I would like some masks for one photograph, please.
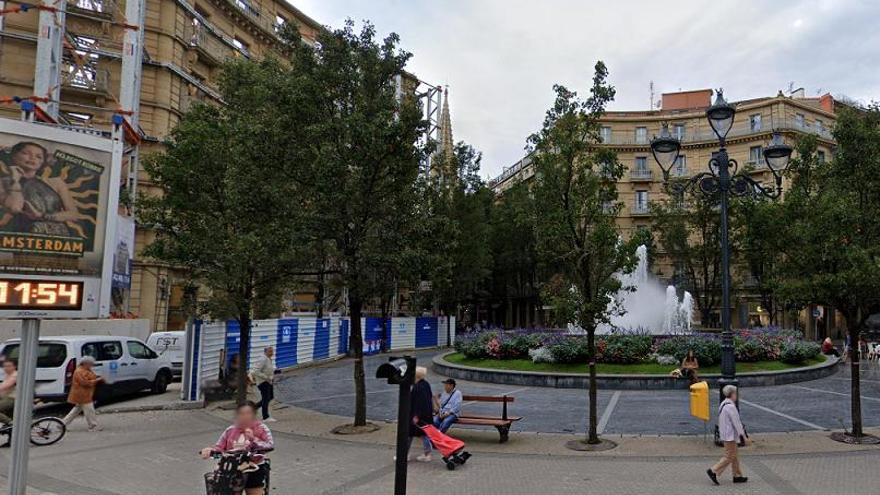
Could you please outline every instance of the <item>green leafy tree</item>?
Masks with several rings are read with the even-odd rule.
[[[833,159],[826,163],[817,158],[815,141],[801,141],[798,151],[799,159],[793,161],[790,171],[794,184],[786,194],[784,203],[783,244],[787,247],[780,271],[779,292],[782,297],[806,304],[823,304],[833,307],[845,317],[851,345],[851,406],[852,434],[858,438],[863,435],[857,343],[863,326],[869,316],[880,311],[880,221],[880,147],[880,107],[874,105],[864,110],[845,108],[840,112],[833,132],[837,146]]]
[[[330,256],[338,267],[338,275],[347,291],[348,308],[351,319],[350,349],[354,359],[355,406],[354,423],[356,427],[366,425],[366,395],[361,318],[364,303],[388,287],[376,287],[383,269],[398,262],[407,244],[405,238],[409,225],[401,218],[410,218],[417,202],[419,163],[426,151],[417,144],[426,127],[414,95],[406,91],[400,99],[398,83],[411,54],[399,49],[399,37],[394,34],[378,40],[373,24],[365,23],[358,33],[350,19],[342,29],[321,33],[314,47],[303,44],[291,30],[285,32],[292,50],[292,74],[297,94],[305,100],[304,105],[315,110],[320,117],[305,130],[309,138],[302,144],[313,152],[299,166],[294,181],[307,187],[303,196],[287,198],[292,203],[299,203],[314,221],[309,228],[333,248]]]
[[[721,297],[719,289],[722,275],[720,241],[720,219],[717,208],[718,199],[706,196],[696,188],[691,188],[681,196],[671,195],[667,200],[652,203],[653,226],[658,235],[660,244],[675,266],[676,270],[674,284],[692,293],[700,311],[702,324],[709,325],[712,320],[712,313],[718,309],[721,302]],[[731,250],[736,251],[735,236],[731,236]],[[736,206],[732,204],[730,209],[736,212]],[[737,226],[731,225],[731,231],[735,231]]]
[[[535,224],[539,259],[561,280],[556,297],[574,298],[577,303],[564,305],[574,314],[567,315],[587,333],[590,382],[588,444],[600,443],[597,431],[597,400],[595,331],[600,324],[609,323],[615,308],[609,308],[609,301],[622,286],[615,274],[632,266],[632,250],[620,242],[615,220],[621,206],[617,199],[616,183],[624,171],[613,153],[600,146],[600,119],[608,103],[614,99],[615,89],[607,83],[608,73],[604,63],[597,62],[589,97],[583,101],[575,93],[560,85],[555,86],[556,100],[547,112],[542,129],[529,138],[535,172],[533,191],[537,220]]]
[[[164,151],[146,158],[145,169],[164,193],[160,196],[140,198],[138,211],[141,223],[151,227],[155,237],[145,250],[145,255],[185,268],[193,279],[209,291],[199,311],[215,318],[232,317],[239,322],[241,330],[241,363],[247,363],[250,338],[250,324],[262,295],[277,293],[287,278],[299,273],[303,265],[298,248],[303,230],[302,217],[291,197],[299,197],[300,191],[295,183],[285,180],[295,163],[296,151],[290,147],[291,133],[278,125],[279,120],[291,118],[282,114],[293,110],[287,100],[286,70],[278,61],[269,60],[259,63],[238,61],[224,67],[220,80],[224,106],[198,105],[183,117],[166,141]],[[238,400],[245,400],[247,366],[243,364],[238,380]]]

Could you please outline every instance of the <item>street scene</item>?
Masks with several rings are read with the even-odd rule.
[[[627,2],[410,0],[0,0],[0,491],[10,495],[273,494],[875,494],[880,488],[880,86],[879,5],[853,0]]]

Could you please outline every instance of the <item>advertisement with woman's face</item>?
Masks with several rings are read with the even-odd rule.
[[[103,227],[106,214],[106,195],[111,157],[110,153],[73,145],[0,133],[0,272],[30,274],[64,274],[90,276],[100,276],[104,237]]]

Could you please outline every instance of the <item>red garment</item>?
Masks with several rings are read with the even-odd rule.
[[[830,352],[833,348],[833,343],[824,340],[821,349],[822,353],[826,354]]]

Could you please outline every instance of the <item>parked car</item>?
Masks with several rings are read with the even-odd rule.
[[[105,383],[97,388],[97,401],[112,396],[139,392],[148,389],[155,393],[164,393],[172,379],[171,362],[151,349],[139,339],[119,336],[78,336],[49,336],[41,338],[39,342],[36,376],[35,396],[46,401],[66,400],[73,374],[80,358],[87,355],[97,360],[93,371],[105,379]],[[3,344],[0,355],[18,360],[20,339],[11,339]]]
[[[168,358],[170,362],[172,373],[175,378],[180,378],[182,375],[185,351],[185,331],[168,331],[166,332],[156,332],[151,334],[147,340],[147,345],[161,356]]]

